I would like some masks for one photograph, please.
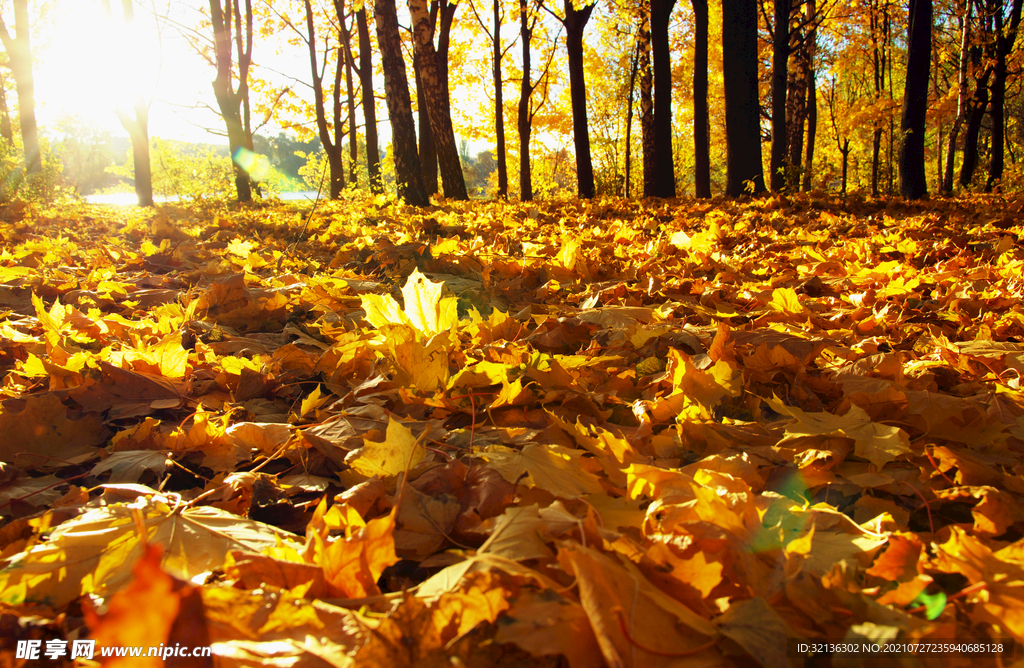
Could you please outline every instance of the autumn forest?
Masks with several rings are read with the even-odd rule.
[[[1017,37],[1023,0],[691,0],[405,0],[208,0],[0,0],[0,666],[387,668],[783,668],[1020,666],[1024,651],[1024,81]]]

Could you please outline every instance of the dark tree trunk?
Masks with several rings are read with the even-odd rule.
[[[907,71],[901,125],[902,140],[899,155],[899,174],[901,195],[906,199],[919,199],[927,194],[925,147],[926,118],[931,54],[932,0],[910,0],[908,35],[908,50]]]
[[[756,0],[723,0],[723,63],[727,156],[727,181],[725,194],[734,198],[745,193],[759,194],[765,191],[761,153],[760,120],[757,74],[757,11]]]
[[[1007,58],[1013,48],[1021,17],[1022,0],[1014,0],[1009,18],[1009,24],[1005,32],[1001,6],[996,11],[996,35],[994,73],[991,95],[991,108],[992,131],[990,169],[985,189],[987,193],[997,186],[1003,175],[1005,138],[1005,100],[1008,71],[1007,66]]]
[[[627,111],[625,129],[625,175],[622,196],[627,198],[631,195],[632,161],[631,143],[632,139],[632,125],[634,113],[634,99],[638,67],[639,51],[638,44],[634,49],[633,56],[631,60],[630,79],[627,102]]]
[[[883,9],[884,43],[887,54],[888,96],[891,102],[894,98],[893,57],[891,23],[889,12],[889,1],[886,0]],[[887,193],[890,197],[893,193],[894,177],[894,147],[896,143],[895,115],[890,112],[889,117],[888,148],[887,183]]]
[[[333,122],[335,141],[335,149],[339,166],[338,173],[340,178],[337,193],[331,199],[339,199],[346,181],[343,154],[343,144],[346,133],[343,129],[342,115],[341,85],[343,70],[343,59],[340,53],[335,56],[332,100]]]
[[[845,199],[847,191],[848,175],[848,160],[850,151],[849,144],[850,143],[849,139],[845,139],[841,148],[840,149],[842,157],[842,194]]]
[[[651,0],[651,37],[653,57],[654,83],[654,121],[656,178],[655,179],[655,197],[675,197],[675,182],[672,143],[672,127],[671,96],[672,92],[671,63],[668,32],[670,16],[676,0]]]
[[[523,70],[520,89],[520,96],[518,106],[517,127],[520,143],[520,201],[532,201],[533,197],[530,162],[530,137],[531,133],[530,100],[533,89],[531,81],[531,50],[532,28],[529,22],[527,0],[519,0],[521,45],[522,51],[522,66]]]
[[[771,107],[770,185],[772,192],[779,192],[785,189],[786,181],[786,144],[787,140],[786,103],[788,76],[788,63],[790,51],[790,37],[789,18],[792,0],[774,0],[774,32],[772,42]]]
[[[973,6],[973,0],[964,0],[964,14],[960,17],[961,29],[960,54],[958,68],[958,84],[957,113],[950,131],[948,142],[945,167],[939,192],[948,195],[952,194],[953,188],[955,155],[957,142],[962,125],[967,113],[968,90],[967,85],[967,72],[969,60],[969,50],[970,24]]]
[[[343,53],[345,60],[345,74],[347,103],[349,150],[349,183],[355,186],[357,182],[358,145],[356,128],[355,101],[353,74],[355,67],[351,46],[351,32],[347,18],[345,14],[343,0],[336,0],[338,18],[341,29],[341,34]]]
[[[508,188],[506,153],[506,145],[503,110],[502,71],[502,54],[500,32],[501,25],[500,0],[493,0],[494,33],[493,38],[493,71],[495,95],[495,126],[496,130],[498,174],[498,197],[502,199],[507,198]]]
[[[6,94],[6,80],[0,72],[0,136],[8,146],[12,146],[14,142],[14,136]]]
[[[35,110],[34,84],[30,38],[30,27],[27,0],[14,0],[15,35],[11,36],[0,18],[0,38],[7,54],[14,79],[18,104],[19,120],[27,174],[41,173],[42,165]]]
[[[138,204],[145,207],[154,206],[148,127],[148,107],[141,95],[137,95],[133,105],[134,116],[130,115],[126,109],[119,105],[115,107],[115,112],[121,124],[128,133],[132,144],[135,188]],[[122,20],[126,26],[133,26],[135,18],[132,0],[122,0]],[[103,7],[108,19],[113,17],[109,0],[104,0]]]
[[[786,175],[787,188],[795,192],[799,189],[802,170],[804,127],[806,116],[807,88],[807,53],[802,43],[803,37],[802,31],[798,29],[791,32],[791,43],[790,47],[792,64],[788,73],[786,109],[786,144],[787,148]]]
[[[656,190],[656,161],[653,92],[653,75],[651,67],[650,47],[651,35],[649,29],[648,18],[645,13],[641,19],[638,38],[638,67],[640,79],[640,114],[643,172],[643,197],[654,197]]]
[[[426,98],[428,115],[439,167],[445,197],[457,200],[468,200],[463,171],[456,145],[448,98],[444,92],[447,88],[446,81],[438,65],[438,57],[433,41],[433,31],[427,6],[424,0],[407,0],[412,20],[416,55],[419,65],[418,74],[422,81]]]
[[[252,151],[251,131],[248,121],[248,73],[251,62],[252,46],[252,17],[251,0],[245,0],[245,16],[246,22],[244,36],[241,21],[240,0],[227,0],[223,7],[221,0],[210,0],[211,22],[214,34],[216,75],[213,85],[214,93],[226,128],[234,172],[238,202],[248,202],[252,200],[252,184],[250,176],[239,158],[247,151]],[[238,59],[238,87],[232,85],[233,69],[233,59],[236,54]],[[238,54],[232,53],[233,45]]]
[[[418,102],[417,115],[417,126],[419,138],[419,157],[421,173],[425,192],[428,197],[438,193],[438,172],[437,155],[434,144],[427,108],[428,104],[422,81],[419,73],[418,58],[414,55],[414,68]]]
[[[692,0],[695,18],[693,92],[694,118],[695,182],[695,195],[699,198],[711,198],[710,163],[710,126],[708,104],[708,0]]]
[[[807,191],[811,190],[813,179],[813,162],[815,147],[817,124],[817,109],[816,80],[812,70],[809,74],[808,86],[807,117],[807,140],[802,179],[802,190]]]
[[[871,186],[872,196],[877,197],[879,192],[878,185],[880,173],[881,141],[883,131],[881,128],[877,128],[873,131],[872,146],[872,159]]]
[[[577,10],[573,6],[572,0],[564,0],[565,18],[563,22],[566,30],[567,50],[570,84],[570,91],[577,173],[578,197],[586,199],[594,197],[595,189],[593,170],[591,158],[584,72],[583,36],[585,27],[596,6],[593,2]]]
[[[805,47],[807,51],[806,65],[807,69],[807,139],[802,178],[802,190],[807,191],[812,189],[813,175],[813,160],[814,156],[817,125],[817,96],[815,63],[817,30],[817,16],[815,0],[806,0],[806,19],[809,24],[809,30]]]
[[[134,186],[139,207],[154,207],[152,170],[148,132],[148,110],[142,105],[136,104],[136,120],[135,127],[130,128],[126,127],[132,144],[134,172]]]
[[[316,46],[316,38],[312,6],[310,0],[304,0],[307,34],[304,39],[306,39],[314,93],[314,103],[318,135],[328,160],[330,200],[339,199],[344,187],[344,169],[341,157],[340,100],[337,86],[334,91],[335,105],[335,136],[332,137],[326,114],[322,75],[318,62]],[[336,71],[340,72],[341,63],[337,62]]]
[[[425,192],[429,198],[439,192],[437,155],[427,109],[428,102],[420,74],[421,69],[418,56],[414,48],[413,53],[413,62],[414,78],[417,94],[417,126],[419,141],[419,159],[422,178]],[[438,1],[434,0],[430,6],[430,23],[432,40],[437,25]]]
[[[365,6],[356,13],[360,55],[359,74],[362,93],[362,108],[364,119],[364,125],[368,178],[371,191],[376,192],[382,191],[375,105],[373,79],[372,53]]]
[[[439,2],[438,6],[439,12],[437,35],[437,61],[441,82],[441,87],[446,103],[450,106],[449,75],[449,68],[448,57],[451,28],[458,5],[457,3],[450,3],[446,0]]]
[[[972,181],[979,157],[979,151],[978,146],[981,127],[989,99],[988,79],[991,70],[987,70],[983,80],[979,80],[971,100],[968,105],[967,127],[965,133],[963,155],[959,180],[962,187],[967,188]]]
[[[407,203],[414,206],[426,206],[429,202],[422,183],[408,83],[401,46],[395,0],[374,0],[375,21],[385,80],[385,93],[392,130],[392,139],[398,194]]]
[[[878,9],[876,0],[872,0],[870,7],[870,13],[869,18],[873,60],[873,78],[875,95],[876,99],[881,97],[885,89],[885,71],[886,57],[885,52],[879,43],[880,21],[877,13]],[[877,197],[879,193],[879,183],[881,164],[881,138],[884,130],[876,125],[873,131],[872,146],[871,191],[873,197]]]

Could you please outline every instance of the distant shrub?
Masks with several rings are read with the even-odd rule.
[[[64,187],[61,162],[53,157],[45,143],[42,147],[42,172],[31,175],[26,173],[24,163],[24,155],[20,146],[13,146],[0,139],[0,204],[17,202],[49,204],[65,197],[73,195],[73,190]]]

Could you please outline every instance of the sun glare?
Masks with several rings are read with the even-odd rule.
[[[136,4],[137,17],[134,24],[126,26],[122,19],[120,1],[112,0],[113,16],[108,16],[97,2],[89,0],[72,0],[62,3],[50,18],[46,41],[37,48],[35,58],[38,103],[45,123],[55,124],[63,116],[76,116],[86,124],[124,135],[114,111],[119,106],[131,110],[137,95],[149,101],[155,97],[174,100],[196,100],[199,86],[206,77],[197,75],[195,66],[203,67],[192,54],[182,50],[181,40],[163,39],[163,54],[152,16]],[[157,114],[162,116],[168,112],[162,109]]]
[[[43,48],[38,50],[35,63],[39,102],[48,116],[74,115],[89,123],[105,129],[117,124],[113,110],[118,105],[129,105],[137,92],[145,93],[146,80],[141,75],[149,59],[145,49],[140,53],[137,31],[123,25],[119,17],[107,17],[97,4],[81,2],[62,3],[60,15],[53,17],[54,29]]]

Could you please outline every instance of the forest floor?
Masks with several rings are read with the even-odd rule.
[[[65,651],[27,665],[68,665],[73,640],[92,638],[97,647],[211,646],[221,665],[280,666],[801,666],[798,639],[944,643],[931,653],[868,659],[878,665],[1010,665],[1024,638],[1024,255],[1021,199],[976,197],[910,204],[798,197],[746,201],[475,203],[413,209],[379,199],[320,204],[298,242],[310,205],[166,207],[157,211],[93,206],[8,210],[0,227],[0,665],[23,665],[28,639]],[[836,653],[806,665],[860,665]]]

